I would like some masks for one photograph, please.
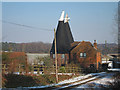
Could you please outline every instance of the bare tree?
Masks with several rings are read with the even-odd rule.
[[[120,53],[120,0],[118,3],[118,53]]]

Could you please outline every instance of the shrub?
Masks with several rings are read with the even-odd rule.
[[[64,66],[61,66],[58,71],[58,72],[63,73],[67,72],[66,71]]]
[[[22,75],[10,74],[6,74],[8,75],[3,75],[4,80],[5,78],[4,85],[3,87],[10,88],[20,87],[20,86],[24,87],[37,85],[37,84],[33,78],[34,77]]]
[[[8,74],[5,75],[5,74],[1,77],[4,77],[1,79],[3,79],[2,83],[4,88],[9,88],[24,87],[28,87],[35,86],[46,85],[51,84],[56,82],[55,74],[50,74],[35,76],[37,75],[32,76],[24,75]],[[59,81],[66,80],[64,79],[69,79],[73,77],[73,75],[59,75],[58,78],[59,76]]]

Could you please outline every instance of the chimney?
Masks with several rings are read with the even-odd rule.
[[[95,39],[94,42],[94,46],[97,50],[97,44]]]

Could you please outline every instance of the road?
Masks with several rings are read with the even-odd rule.
[[[107,86],[107,82],[110,81],[112,81],[112,79],[111,79],[114,74],[115,73],[107,73],[104,72],[100,73],[94,73],[83,76],[78,77],[73,79],[67,80],[54,85],[47,86],[33,87],[28,89],[34,90],[38,89],[53,90],[61,90],[65,89],[70,90],[80,89],[87,88],[102,88]]]

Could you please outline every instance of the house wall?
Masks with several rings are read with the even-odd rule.
[[[42,54],[38,53],[27,53],[28,64],[34,64],[35,62],[38,63],[38,58],[41,58],[50,56],[50,54],[48,54],[40,53]]]
[[[86,57],[80,57],[80,53],[83,51],[80,50],[79,52],[75,53],[71,53],[70,57],[71,55],[71,62],[78,63],[79,63],[82,68],[87,68],[91,65],[89,64],[94,64],[95,66],[96,62],[96,55],[94,53],[90,56],[88,52],[86,52]],[[92,52],[91,51],[91,53],[92,53]]]
[[[81,41],[83,42],[81,42],[77,45],[75,45],[77,46],[73,48],[70,52],[70,54],[64,54],[65,55],[63,59],[62,56],[63,54],[57,54],[58,65],[61,66],[61,65],[65,65],[72,62],[76,64],[79,64],[81,68],[90,68],[91,67],[95,69],[98,69],[99,65],[100,67],[101,61],[101,53],[98,51],[97,46],[95,47],[89,42]],[[81,57],[80,55],[81,53],[85,53],[86,56],[85,57]],[[55,59],[54,58],[56,57],[53,58],[53,54],[51,54],[51,58]],[[54,59],[54,63],[55,65],[55,61]]]
[[[57,64],[58,64],[58,66],[62,66],[62,65],[65,65],[68,64],[68,61],[69,61],[69,54],[57,54]],[[55,56],[53,57],[53,54],[50,55],[52,59],[54,59],[54,64],[55,64]],[[55,54],[54,54],[55,55]]]
[[[89,42],[85,43],[87,42],[82,42],[82,43],[75,47],[70,53],[70,62],[79,63],[79,65],[83,68],[85,68],[94,67],[98,69],[98,63],[100,62],[101,65],[101,53],[97,51],[97,49],[93,47],[91,43]],[[86,57],[80,57],[80,53],[86,53]]]

